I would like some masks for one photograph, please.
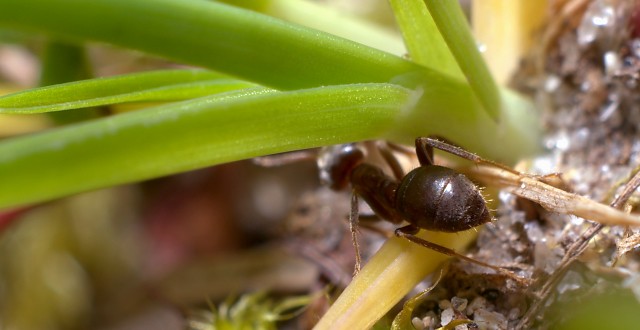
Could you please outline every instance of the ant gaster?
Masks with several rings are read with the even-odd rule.
[[[331,159],[321,158],[319,162],[324,170],[323,179],[335,190],[346,187],[349,182],[353,190],[350,219],[351,229],[356,250],[356,273],[360,268],[360,259],[355,232],[358,219],[358,196],[362,197],[371,208],[379,217],[397,224],[405,221],[410,224],[395,230],[395,234],[428,248],[444,254],[457,257],[466,261],[496,270],[511,277],[516,276],[501,268],[459,254],[453,250],[415,236],[420,229],[444,232],[457,232],[467,230],[491,221],[492,218],[479,188],[464,175],[452,169],[434,164],[433,147],[479,163],[484,162],[511,171],[507,166],[485,160],[476,155],[457,147],[435,139],[422,137],[415,140],[417,158],[421,166],[403,176],[398,163],[388,150],[382,154],[394,172],[396,179],[391,178],[378,167],[364,162],[364,152],[352,145],[344,145],[334,152]]]

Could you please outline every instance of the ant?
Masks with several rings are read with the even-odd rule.
[[[320,157],[319,162],[324,179],[332,189],[338,190],[345,187],[350,183],[353,190],[349,220],[356,254],[356,266],[355,273],[359,272],[361,260],[356,237],[356,229],[359,215],[358,206],[358,196],[362,197],[378,217],[396,224],[406,221],[410,224],[394,230],[396,235],[435,251],[495,270],[518,280],[522,279],[503,269],[462,255],[451,249],[428,241],[416,236],[420,229],[452,233],[467,230],[492,221],[492,217],[479,188],[466,176],[447,167],[434,164],[433,147],[475,162],[489,164],[513,173],[519,173],[504,165],[484,159],[463,149],[433,138],[420,137],[415,140],[415,150],[420,166],[404,175],[398,162],[391,154],[389,150],[381,150],[382,155],[393,171],[396,179],[385,174],[381,168],[364,162],[364,152],[353,145],[337,146],[338,150],[333,150],[330,157]]]

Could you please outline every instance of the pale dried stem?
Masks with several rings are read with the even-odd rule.
[[[490,183],[491,186],[500,186],[509,192],[521,197],[539,204],[549,211],[573,215],[605,225],[619,225],[640,227],[640,217],[630,214],[582,196],[559,189],[542,181],[543,177],[507,171],[493,166],[479,164],[468,169],[469,174],[484,182]]]

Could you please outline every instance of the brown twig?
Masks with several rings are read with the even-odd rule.
[[[565,214],[570,214],[606,225],[620,225],[640,227],[640,217],[626,213],[612,206],[608,206],[585,197],[559,189],[545,182],[542,177],[502,169],[491,164],[473,166],[468,169],[468,173],[474,177],[493,186],[501,186],[507,191],[521,197],[539,204],[549,211]]]

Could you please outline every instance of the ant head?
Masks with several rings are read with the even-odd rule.
[[[329,186],[331,189],[338,190],[345,188],[349,182],[349,175],[354,168],[363,162],[366,155],[366,152],[355,144],[341,144],[322,148],[318,157],[317,162],[320,173],[320,179],[323,184]]]

